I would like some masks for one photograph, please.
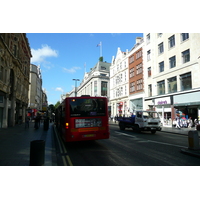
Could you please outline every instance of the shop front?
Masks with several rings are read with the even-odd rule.
[[[117,101],[115,104],[115,102],[111,103],[110,109],[111,117],[120,116],[129,116],[128,101],[128,99],[124,99],[124,100]]]
[[[187,119],[191,117],[193,121],[196,119],[200,120],[199,119],[200,113],[200,91],[196,91],[198,92],[194,92],[177,95],[174,95],[174,107],[176,110],[176,115],[178,116],[185,117]]]
[[[170,95],[169,97],[156,98],[155,101],[155,111],[157,111],[159,113],[163,126],[170,126],[172,125],[173,109],[173,105],[171,105],[172,103]]]

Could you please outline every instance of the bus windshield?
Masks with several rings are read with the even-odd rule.
[[[93,98],[89,99],[89,98],[82,99],[78,99],[74,98],[75,99],[70,99],[70,116],[73,117],[78,117],[101,116],[105,116],[106,114],[106,103],[105,99],[98,99]]]

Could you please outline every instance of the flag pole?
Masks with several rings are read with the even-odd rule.
[[[102,57],[102,42],[100,42],[100,57]]]
[[[86,74],[86,61],[84,64],[84,70]]]

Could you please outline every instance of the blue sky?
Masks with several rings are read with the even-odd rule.
[[[41,70],[42,72],[43,88],[46,89],[49,106],[51,104],[56,104],[60,99],[61,94],[64,94],[71,91],[74,87],[76,83],[71,79],[80,79],[80,82],[77,82],[78,87],[83,78],[85,69],[88,73],[93,66],[98,62],[100,55],[100,47],[96,47],[98,43],[102,42],[102,54],[105,62],[111,63],[112,56],[116,56],[118,46],[123,51],[129,50],[135,45],[135,41],[136,37],[141,37],[144,35],[141,33],[27,33],[27,37],[30,45],[32,56],[31,60],[31,64],[40,65]]]

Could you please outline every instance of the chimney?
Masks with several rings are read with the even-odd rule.
[[[139,43],[140,43],[140,42],[142,38],[143,37],[137,37],[136,40],[136,44]]]

